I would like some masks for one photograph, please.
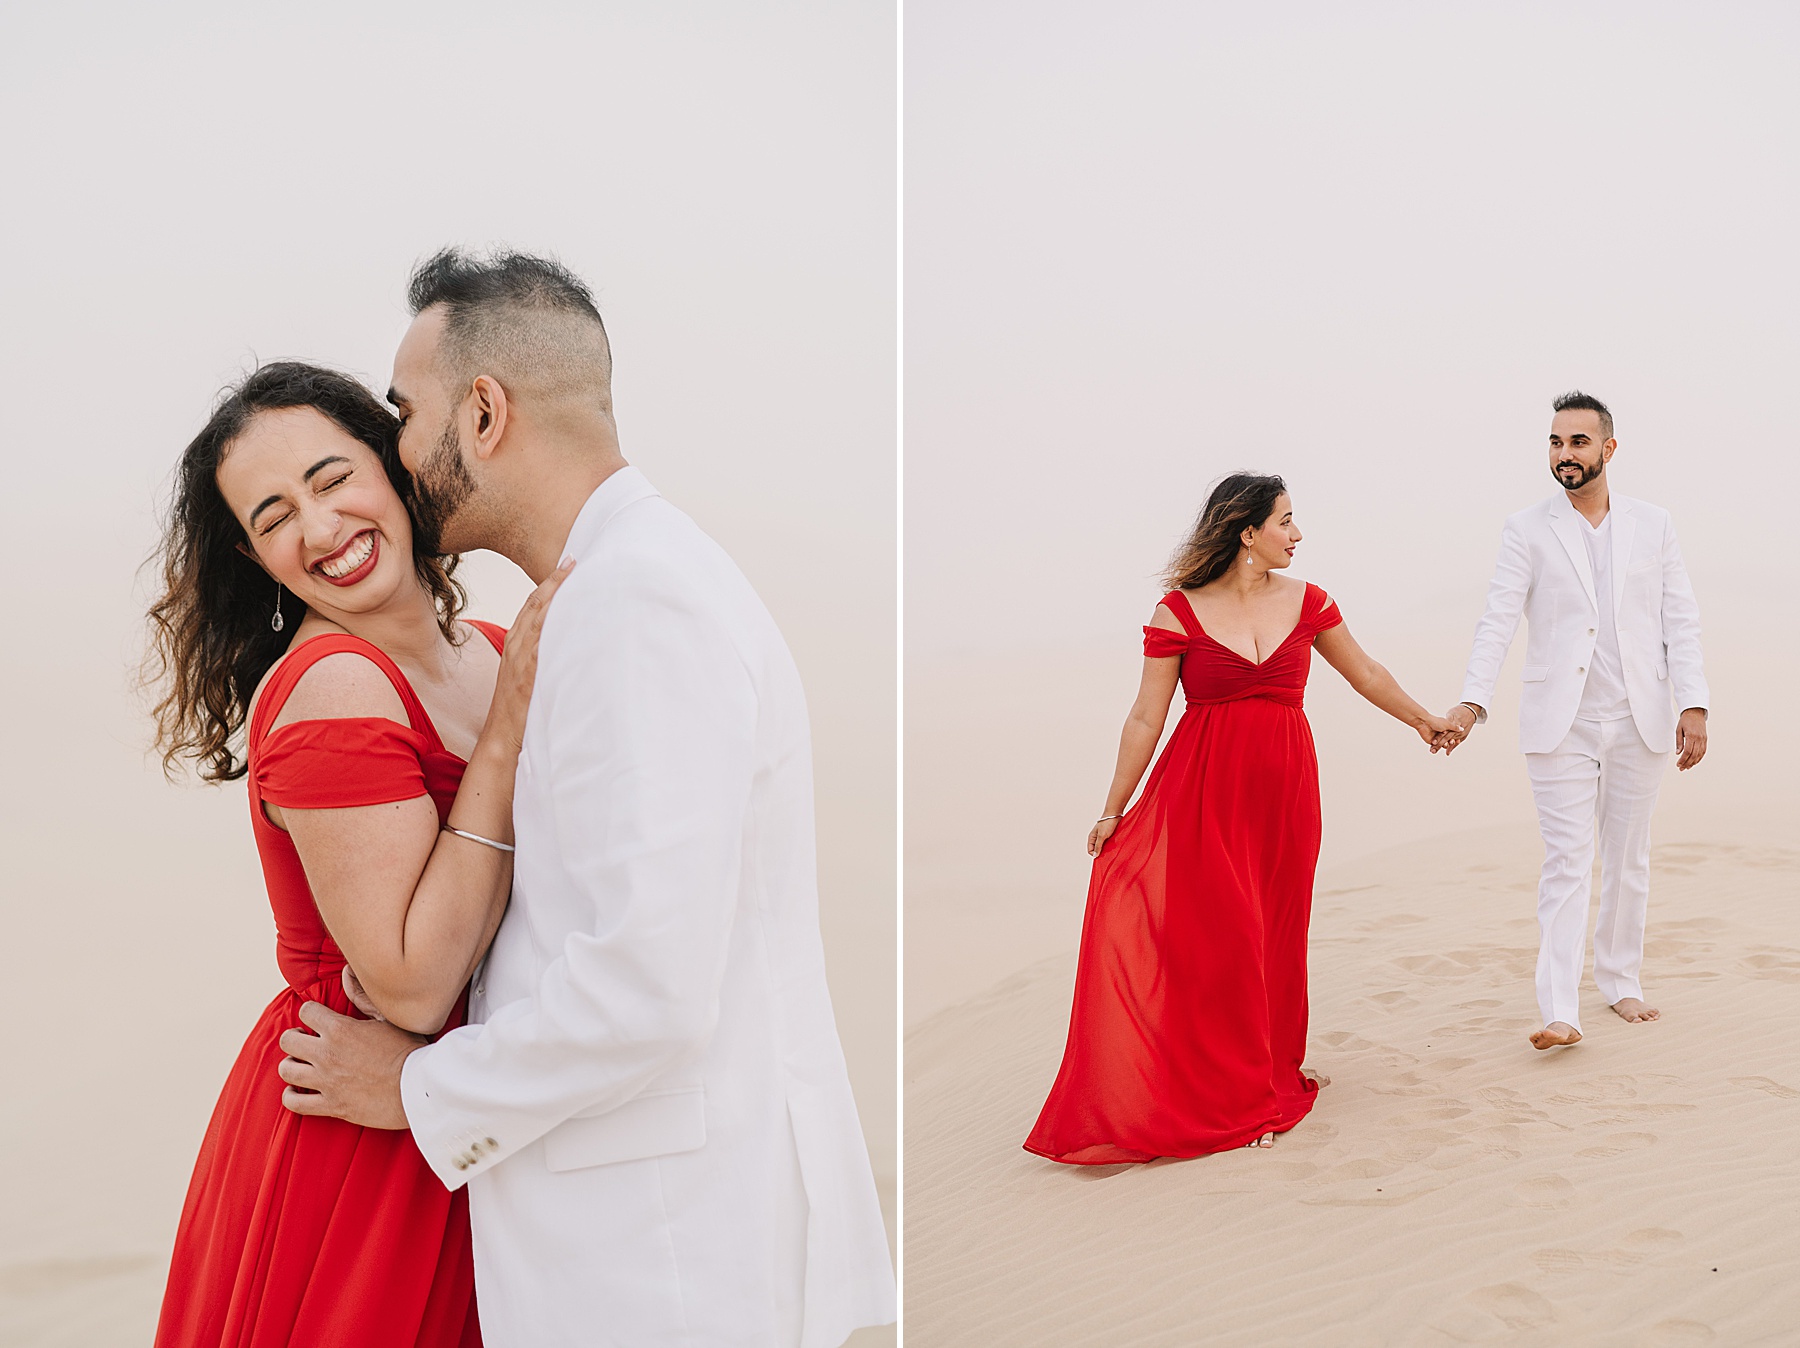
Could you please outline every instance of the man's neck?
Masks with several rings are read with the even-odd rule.
[[[629,465],[623,459],[612,457],[598,460],[572,462],[558,472],[535,482],[529,498],[518,502],[510,537],[496,543],[495,548],[524,571],[538,585],[559,565],[575,521],[595,490],[615,473]]]
[[[1566,493],[1571,506],[1593,527],[1598,528],[1610,510],[1610,497],[1605,477],[1603,475],[1578,489]]]

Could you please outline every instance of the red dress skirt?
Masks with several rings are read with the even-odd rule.
[[[1179,656],[1187,707],[1137,802],[1125,815],[1093,864],[1067,1045],[1059,1074],[1025,1147],[1038,1155],[1074,1164],[1109,1164],[1201,1155],[1242,1145],[1269,1131],[1286,1131],[1311,1110],[1317,1085],[1301,1075],[1308,1019],[1306,942],[1321,827],[1316,753],[1302,704],[1313,639],[1343,620],[1326,593],[1308,583],[1298,626],[1267,659],[1257,664],[1207,637],[1179,590],[1164,599],[1186,632],[1145,628],[1147,657]]]
[[[431,796],[445,819],[467,764],[447,751],[399,668],[373,645],[346,635],[325,635],[304,643],[286,657],[262,692],[248,733],[249,794],[254,832],[278,931],[278,964],[288,984],[259,1018],[228,1076],[202,1144],[177,1232],[155,1345],[159,1348],[479,1348],[466,1189],[451,1195],[426,1165],[408,1131],[366,1129],[338,1119],[295,1115],[282,1106],[279,1035],[300,1025],[298,1008],[309,999],[354,1016],[339,979],[346,959],[323,925],[289,835],[268,821],[262,803],[302,809],[360,806]],[[318,660],[347,650],[365,656],[383,669],[406,704],[410,727],[380,717],[303,721],[267,731],[301,675]],[[488,624],[474,624],[499,648],[504,633]],[[460,1001],[446,1029],[460,1024],[466,1008]]]

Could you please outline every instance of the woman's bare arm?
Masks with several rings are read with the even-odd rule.
[[[1375,706],[1414,728],[1435,753],[1440,746],[1439,737],[1456,731],[1454,724],[1429,712],[1403,690],[1388,670],[1370,657],[1352,637],[1346,623],[1340,623],[1315,637],[1315,647],[1323,658],[1342,675],[1354,690]]]
[[[428,794],[410,800],[363,807],[282,810],[278,821],[292,837],[322,919],[358,977],[370,1001],[394,1024],[417,1033],[435,1033],[443,1024],[498,925],[511,889],[511,855],[440,830],[436,805]],[[360,656],[343,653],[318,662],[299,680],[282,715],[299,720],[383,716],[405,724],[405,710],[381,671]],[[472,755],[450,815],[452,826],[498,841],[511,842],[511,801],[517,750],[485,732]]]
[[[418,1034],[440,1030],[500,923],[511,891],[512,855],[440,829],[435,803],[424,795],[410,800],[364,807],[271,811],[294,842],[321,916],[372,1004],[392,1023]],[[530,598],[509,635],[488,716],[448,816],[448,826],[510,845],[514,780],[536,663],[536,646],[544,609],[567,569],[554,573]],[[320,660],[299,679],[276,725],[295,720],[375,716],[406,723],[405,707],[383,673],[367,659],[347,652]]]
[[[1145,657],[1139,690],[1122,731],[1114,777],[1101,814],[1108,817],[1122,814],[1149,766],[1162,733],[1179,678],[1180,656]],[[1116,819],[1101,819],[1089,835],[1088,854],[1096,856],[1117,825]],[[1181,628],[1165,607],[1159,605],[1152,625],[1179,632]]]

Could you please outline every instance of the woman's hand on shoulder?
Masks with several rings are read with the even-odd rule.
[[[482,738],[486,740],[491,735],[500,736],[515,755],[521,749],[526,715],[534,685],[542,626],[552,598],[576,565],[573,557],[565,559],[528,597],[507,634],[493,698]]]

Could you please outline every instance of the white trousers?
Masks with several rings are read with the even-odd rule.
[[[1631,718],[1597,721],[1577,718],[1563,742],[1552,752],[1526,755],[1545,851],[1537,902],[1541,939],[1535,988],[1544,1024],[1559,1021],[1580,1029],[1579,990],[1583,969],[1597,825],[1601,865],[1600,901],[1595,936],[1595,983],[1608,1004],[1643,994],[1639,983],[1649,886],[1650,820],[1670,753],[1649,750]]]

